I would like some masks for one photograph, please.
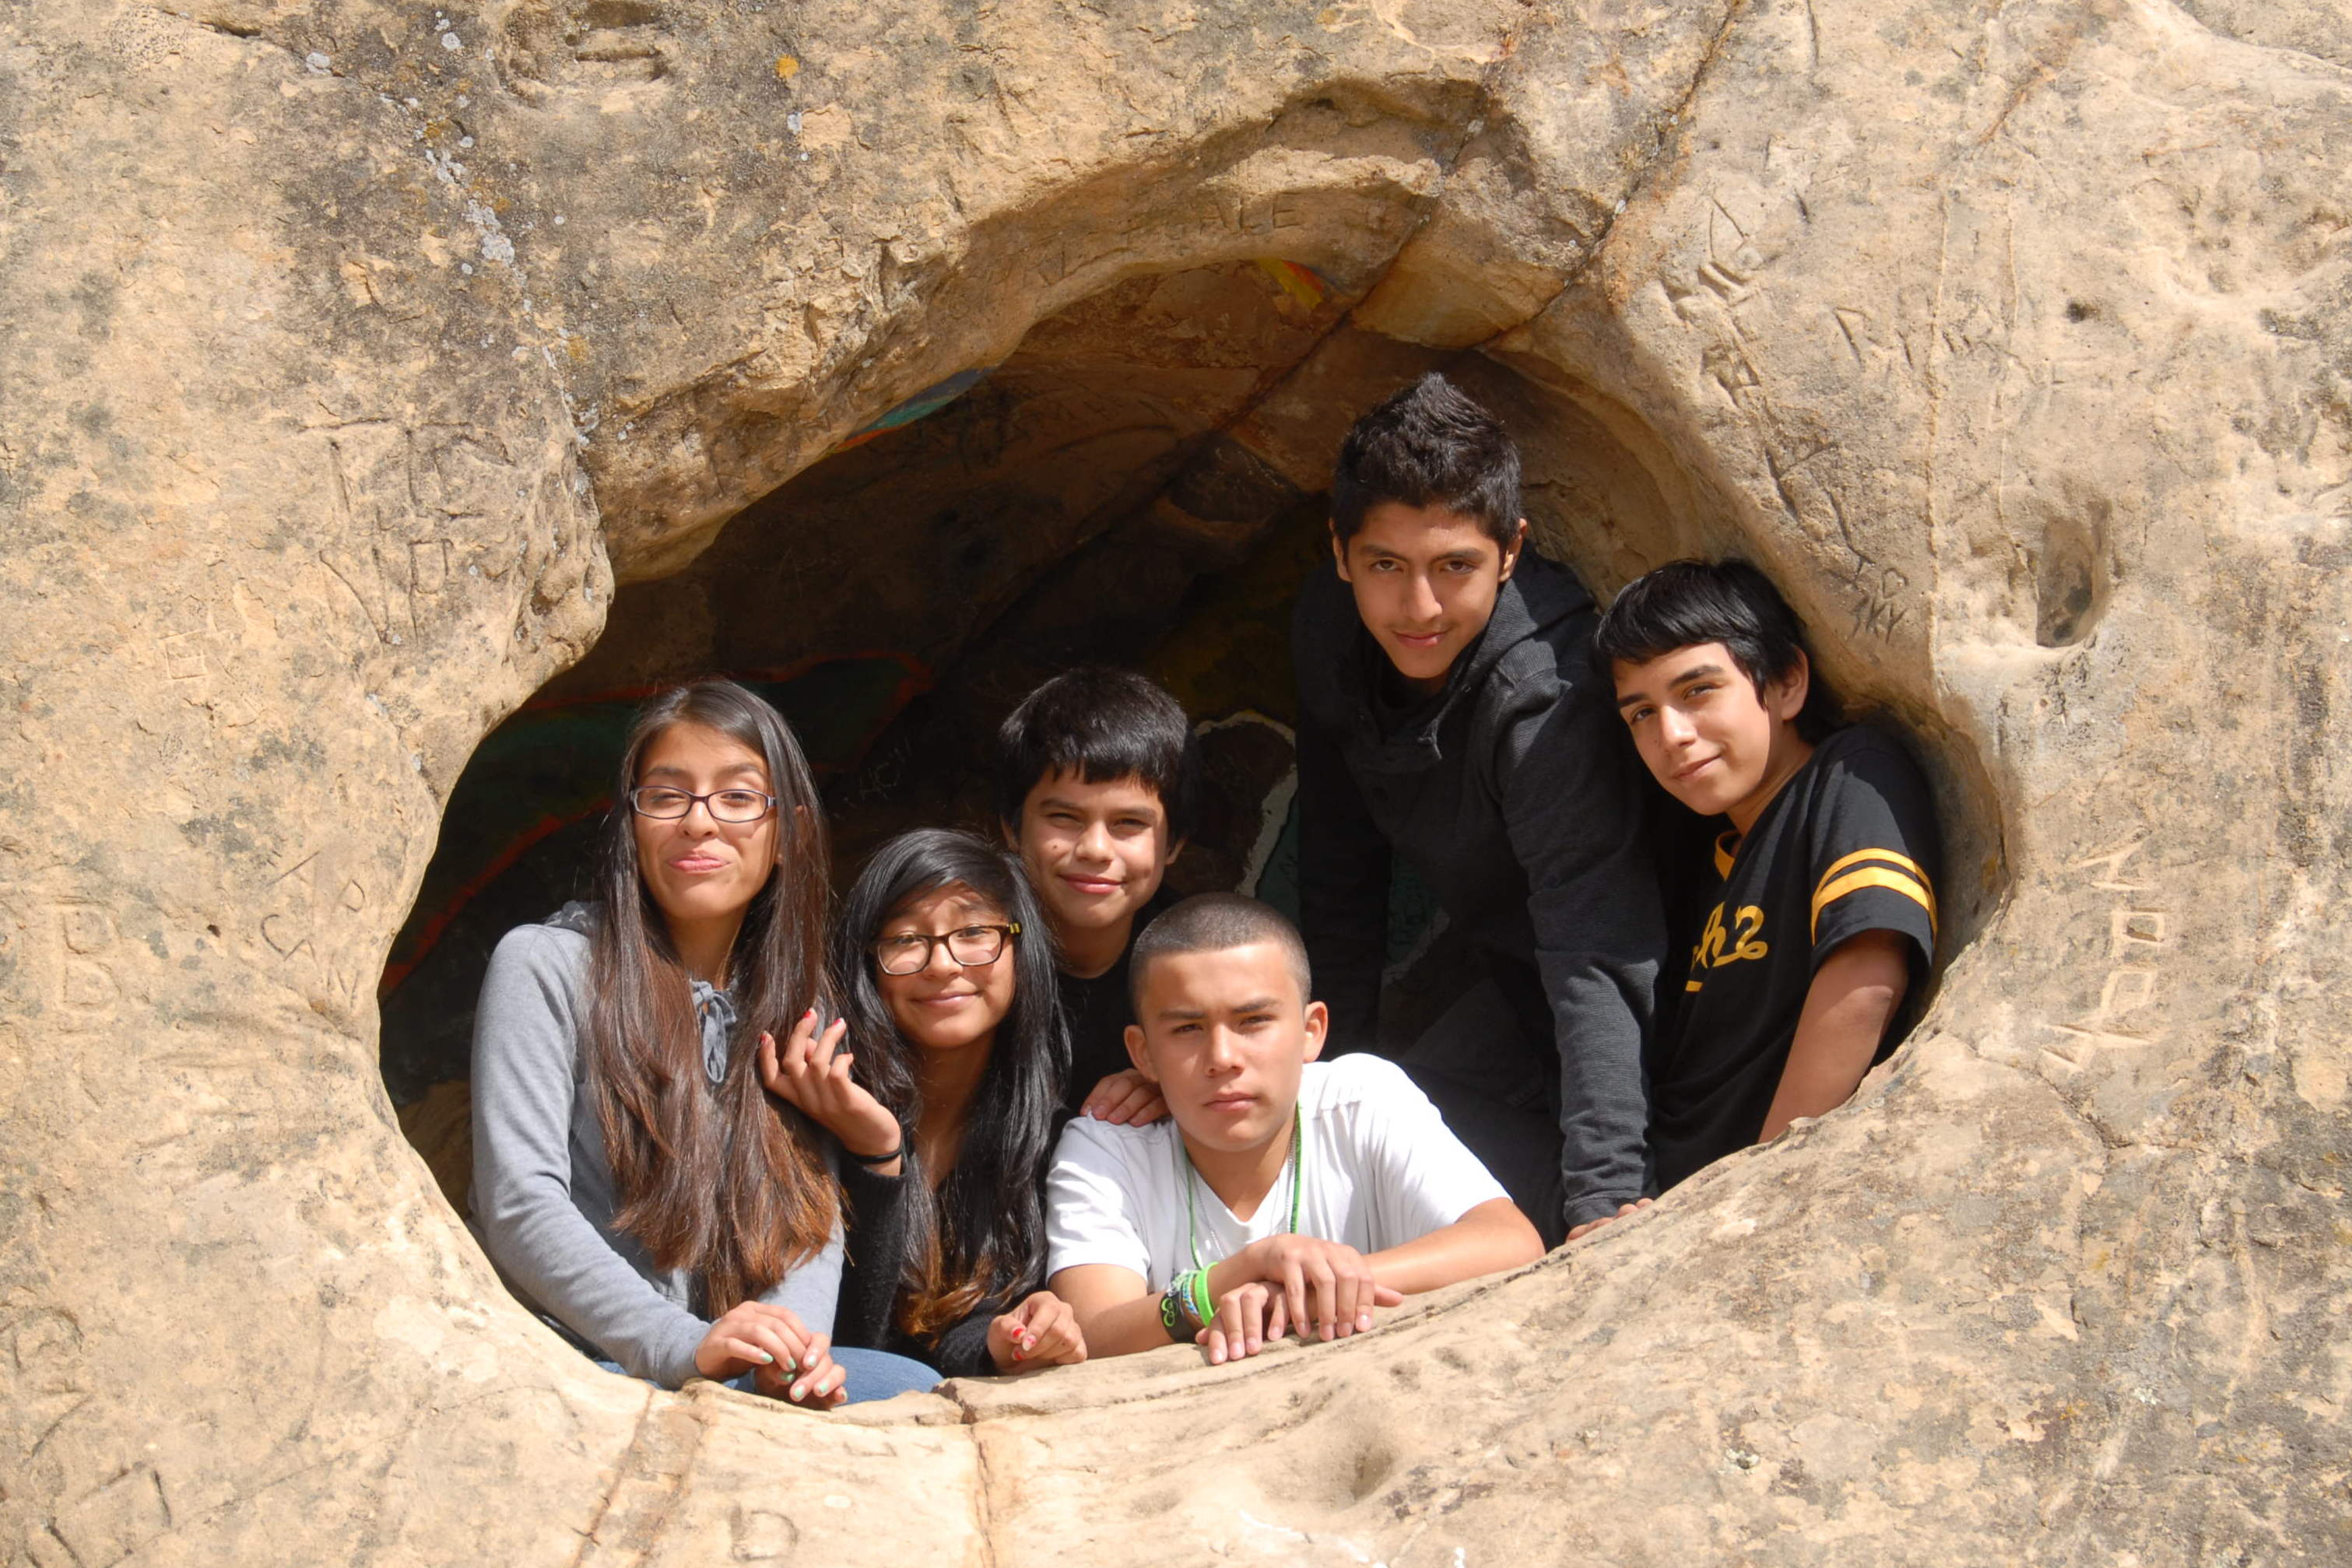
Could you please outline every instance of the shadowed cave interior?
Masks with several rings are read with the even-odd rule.
[[[584,892],[628,715],[657,685],[707,672],[730,674],[762,691],[789,718],[824,789],[841,887],[874,846],[904,828],[949,822],[989,831],[986,742],[1003,716],[1038,681],[1081,661],[1129,664],[1158,677],[1184,703],[1201,732],[1209,788],[1196,832],[1169,875],[1180,892],[1239,887],[1296,914],[1288,608],[1298,585],[1328,550],[1323,495],[1285,476],[1324,476],[1352,419],[1423,370],[1441,368],[1498,414],[1521,446],[1533,540],[1603,598],[1644,568],[1678,555],[1738,549],[1730,525],[1676,514],[1654,466],[1665,448],[1631,415],[1541,362],[1418,348],[1350,325],[1352,298],[1305,267],[1270,259],[1134,277],[1035,324],[1000,365],[970,369],[899,404],[729,522],[710,549],[680,573],[621,589],[598,644],[483,739],[454,789],[418,900],[391,948],[381,987],[383,1076],[403,1127],[461,1214],[470,1176],[468,1058],[475,997],[497,939]],[[1402,870],[1391,908],[1390,992],[1382,1032],[1406,1041],[1450,999],[1464,968],[1427,895]],[[1952,819],[1956,770],[1932,736],[1913,745],[1942,788],[1950,866],[1982,863],[1989,833]],[[1990,887],[1951,889],[1946,929],[1962,943],[1991,903]]]

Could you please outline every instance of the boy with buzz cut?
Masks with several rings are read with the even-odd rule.
[[[1318,572],[1299,596],[1292,637],[1300,702],[1297,785],[1301,924],[1341,1051],[1376,1044],[1393,853],[1435,893],[1451,934],[1476,952],[1484,972],[1399,1059],[1549,1239],[1619,1213],[1645,1191],[1643,1056],[1666,940],[1643,804],[1648,789],[1618,737],[1607,675],[1591,656],[1597,606],[1572,573],[1528,548],[1517,451],[1498,422],[1442,376],[1429,374],[1359,419],[1339,452],[1329,501],[1333,569]]]
[[[1081,666],[1039,685],[1004,720],[995,739],[995,803],[1004,840],[1020,856],[1049,925],[1060,962],[1062,1003],[1073,1046],[1064,1110],[1120,1124],[1163,1114],[1159,1092],[1130,1066],[1124,1041],[1130,1013],[1128,956],[1133,933],[1164,904],[1160,885],[1189,832],[1198,769],[1195,738],[1181,704],[1141,674],[1103,666]]]
[[[1311,993],[1306,950],[1291,923],[1265,904],[1233,894],[1192,896],[1156,918],[1137,940],[1130,973],[1137,1022],[1125,1031],[1132,1065],[1165,1095],[1168,1118],[1146,1126],[1074,1119],[1064,1131],[1048,1179],[1049,1286],[1074,1308],[1091,1355],[1118,1354],[1189,1340],[1203,1344],[1212,1364],[1253,1354],[1288,1331],[1328,1341],[1370,1329],[1374,1308],[1480,1274],[1528,1264],[1543,1252],[1537,1231],[1397,1066],[1366,1054],[1319,1063],[1328,1015]]]
[[[1608,610],[1595,644],[1612,670],[1619,710],[1650,773],[1681,804],[1726,826],[1713,846],[1705,915],[1653,1061],[1651,1143],[1661,1190],[1741,1147],[1777,1137],[1796,1118],[1822,1115],[1848,1101],[1869,1068],[1893,1050],[1904,1001],[1920,990],[1936,951],[1937,833],[1931,795],[1915,763],[1893,738],[1862,724],[1838,727],[1829,693],[1813,674],[1799,621],[1768,579],[1748,562],[1679,560],[1629,584]]]

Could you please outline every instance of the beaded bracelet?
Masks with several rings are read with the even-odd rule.
[[[1184,1343],[1192,1337],[1184,1326],[1190,1312],[1190,1303],[1181,1276],[1162,1293],[1160,1303],[1160,1315],[1163,1329],[1174,1343]]]
[[[1178,1273],[1160,1299],[1160,1317],[1163,1328],[1177,1343],[1184,1343],[1207,1325],[1213,1317],[1213,1306],[1210,1300],[1206,1269],[1192,1269]]]

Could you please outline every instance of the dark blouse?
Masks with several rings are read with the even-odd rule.
[[[1005,1301],[986,1302],[942,1332],[935,1342],[925,1343],[899,1331],[895,1312],[906,1266],[919,1245],[907,1200],[912,1183],[921,1179],[909,1152],[898,1176],[880,1176],[845,1156],[840,1177],[846,1203],[845,1224],[845,1256],[835,1317],[835,1341],[841,1345],[895,1353],[925,1363],[949,1377],[1000,1375],[988,1351],[987,1339],[991,1322],[1037,1286],[1030,1281]]]

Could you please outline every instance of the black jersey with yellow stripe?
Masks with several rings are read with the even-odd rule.
[[[1756,1139],[1770,1108],[1814,971],[1835,947],[1865,930],[1892,930],[1911,937],[1915,999],[1937,949],[1938,846],[1932,796],[1916,763],[1891,735],[1857,724],[1828,736],[1768,805],[1744,840],[1727,831],[1713,845],[1716,888],[1697,904],[1703,919],[1689,939],[1679,995],[1672,997],[1652,1061],[1651,1157],[1662,1189]],[[1892,1029],[1879,1053],[1890,1051],[1900,1032]]]

